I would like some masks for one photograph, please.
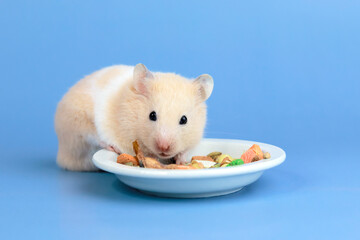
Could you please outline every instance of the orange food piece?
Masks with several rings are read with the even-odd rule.
[[[197,169],[194,166],[190,165],[184,165],[172,164],[168,164],[170,165],[165,165],[165,167],[163,168],[168,169],[173,169],[186,170]]]
[[[241,159],[243,160],[245,164],[248,163],[252,162],[252,160],[256,158],[257,155],[256,154],[252,149],[248,149],[246,152],[241,155]]]
[[[242,154],[241,159],[245,162],[243,163],[248,163],[256,161],[263,159],[263,153],[259,146],[260,145],[255,144],[249,148],[246,152]]]
[[[259,160],[263,159],[263,153],[259,145],[255,144],[253,145],[251,145],[253,146],[249,148],[252,149],[256,154],[259,158]]]
[[[124,153],[122,154],[120,154],[117,158],[117,163],[123,164],[132,162],[134,166],[139,166],[139,162],[138,161],[134,156]]]
[[[214,162],[214,161],[211,157],[207,156],[193,156],[191,160],[191,161],[196,160],[210,161]]]
[[[137,140],[136,139],[133,143],[133,149],[136,155],[136,158],[141,166],[142,168],[144,165],[143,160],[144,162],[145,158],[143,154],[141,149],[140,148],[139,144]]]
[[[165,165],[159,162],[157,159],[149,157],[145,157],[143,153],[137,140],[136,139],[133,143],[133,148],[136,155],[134,158],[133,156],[126,154],[121,154],[118,158],[117,163],[121,163],[133,162],[134,165],[134,166],[138,166],[141,162],[141,167],[147,168],[164,169],[182,169],[180,170],[197,169],[193,166],[189,165],[181,165],[173,164]],[[132,161],[136,161],[137,165],[134,164],[135,162]]]

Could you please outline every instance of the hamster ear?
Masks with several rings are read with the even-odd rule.
[[[145,95],[147,93],[147,89],[148,81],[154,78],[153,74],[142,64],[140,63],[135,66],[133,74],[134,83],[134,87],[137,92]]]
[[[206,74],[203,74],[196,78],[193,83],[199,88],[200,95],[202,100],[203,101],[207,100],[210,96],[212,92],[214,84],[213,79],[210,75]]]

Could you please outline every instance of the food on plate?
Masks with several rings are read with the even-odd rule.
[[[244,164],[244,161],[241,159],[236,159],[234,160],[227,165],[229,166],[238,166]]]
[[[211,153],[210,153],[206,156],[210,157],[215,161],[217,157],[221,155],[223,153],[219,152],[213,152]]]
[[[193,156],[191,160],[191,161],[196,160],[209,161],[213,161],[214,162],[213,158],[212,158],[208,156]]]
[[[139,161],[133,156],[129,154],[123,153],[125,154],[120,154],[117,158],[117,163],[124,164],[132,166],[139,166]]]
[[[259,145],[255,144],[251,146],[246,152],[242,154],[241,159],[245,162],[243,163],[248,163],[257,161],[263,159],[263,153],[260,148]]]
[[[133,148],[137,158],[139,162],[141,167],[147,168],[164,169],[184,169],[182,170],[191,169],[196,169],[196,168],[192,166],[182,165],[173,164],[165,165],[159,162],[157,159],[148,157],[144,157],[144,156],[136,139],[133,143]]]
[[[230,163],[233,159],[230,155],[224,154],[222,154],[216,158],[216,162],[222,164]]]
[[[203,164],[201,162],[194,160],[192,160],[190,165],[191,165],[196,168],[198,169],[202,169],[205,168]]]
[[[264,152],[264,159],[268,159],[272,157],[271,156],[269,152]]]
[[[184,165],[172,164],[168,164],[170,165],[165,165],[165,167],[163,168],[168,169],[177,169],[182,170],[197,169],[194,166],[190,165]]]
[[[129,166],[148,168],[159,169],[177,169],[181,170],[200,169],[227,167],[240,166],[244,164],[254,162],[263,159],[267,159],[271,158],[270,153],[261,151],[260,145],[254,144],[247,150],[241,155],[241,158],[234,159],[233,157],[227,154],[223,154],[222,152],[214,152],[210,153],[206,156],[193,156],[190,163],[184,165],[176,164],[163,164],[157,159],[149,157],[145,157],[136,139],[133,143],[133,148],[136,156],[129,155],[124,153],[119,155],[117,158],[117,163]]]

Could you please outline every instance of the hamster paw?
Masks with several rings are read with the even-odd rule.
[[[121,154],[120,150],[119,150],[115,147],[111,145],[110,145],[106,147],[107,150],[112,151],[120,155]]]
[[[101,147],[106,149],[107,150],[112,151],[120,155],[121,153],[121,151],[119,149],[112,145],[109,145],[103,142],[100,142],[100,145]]]
[[[178,153],[180,154],[177,154],[174,158],[176,162],[176,164],[181,165],[185,165],[186,163],[186,154],[182,153]]]

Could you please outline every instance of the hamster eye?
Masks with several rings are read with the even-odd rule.
[[[180,120],[179,124],[181,125],[185,125],[187,122],[187,117],[184,115],[183,115]]]
[[[156,112],[154,111],[152,111],[149,116],[149,119],[152,121],[156,121],[157,119]]]

